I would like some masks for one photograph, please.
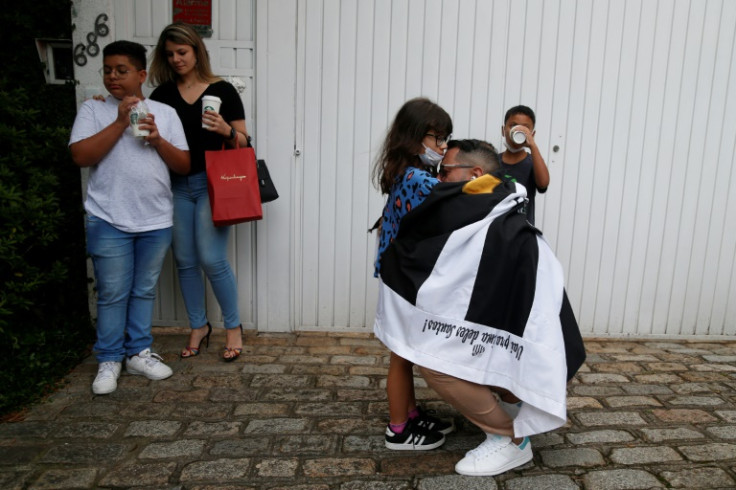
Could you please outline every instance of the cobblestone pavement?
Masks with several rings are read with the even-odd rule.
[[[226,364],[217,357],[225,335],[217,329],[209,349],[195,359],[178,360],[178,352],[187,339],[185,329],[156,328],[154,348],[175,371],[171,378],[159,382],[123,373],[116,393],[95,397],[89,388],[96,372],[96,361],[90,357],[66,377],[65,384],[45,401],[32,407],[22,421],[0,424],[0,488],[176,488],[344,490],[547,489],[736,488],[736,342],[586,340],[588,360],[569,386],[567,426],[532,438],[534,461],[497,477],[465,477],[454,474],[454,464],[484,436],[439,398],[417,377],[418,397],[442,416],[454,417],[460,428],[441,449],[425,452],[394,452],[383,447],[383,431],[388,418],[385,397],[386,351],[373,336],[353,334],[247,334],[244,354],[237,363]]]

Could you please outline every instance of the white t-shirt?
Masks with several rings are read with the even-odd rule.
[[[88,213],[106,221],[119,230],[130,233],[142,232],[166,228],[173,225],[173,205],[169,171],[167,166],[154,148],[132,135],[132,131],[129,126],[109,153],[96,165],[91,167],[87,187],[87,195],[84,205]],[[89,100],[82,104],[75,119],[70,138],[70,145],[95,135],[115,121],[118,115],[118,105],[120,101],[112,96],[108,96],[105,101]],[[146,98],[149,112],[155,115],[155,122],[161,136],[175,147],[184,150],[189,150],[182,125],[174,109],[167,105]]]

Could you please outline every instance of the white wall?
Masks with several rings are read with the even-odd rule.
[[[293,167],[301,188],[294,196],[301,201],[295,221],[295,319],[297,328],[370,330],[376,285],[370,274],[374,242],[365,232],[379,214],[383,201],[369,185],[370,167],[393,115],[405,100],[422,94],[434,99],[453,116],[456,137],[486,138],[499,146],[504,109],[521,102],[537,111],[537,139],[551,171],[551,184],[546,195],[538,197],[537,221],[565,266],[569,294],[584,333],[596,335],[736,335],[736,284],[733,280],[736,234],[727,217],[736,213],[734,158],[736,139],[736,51],[736,2],[727,1],[559,0],[496,1],[470,0],[298,0],[296,146],[303,151]]]
[[[266,206],[264,221],[237,232],[232,249],[248,321],[261,330],[305,329],[371,331],[377,286],[371,270],[376,238],[365,232],[379,215],[384,200],[369,182],[370,169],[390,121],[405,100],[422,94],[435,100],[453,116],[456,137],[484,138],[499,146],[504,109],[521,102],[537,112],[537,140],[551,171],[550,191],[537,198],[537,222],[565,267],[569,295],[584,334],[593,335],[736,335],[736,231],[731,223],[736,212],[734,158],[736,139],[736,2],[725,0],[514,0],[254,0],[213,0],[217,30],[235,44],[224,49],[256,49],[254,58],[234,56],[231,68],[244,59],[255,60],[252,127],[259,156],[267,160],[282,197]],[[114,31],[135,32],[138,39],[152,39],[166,23],[170,2],[120,0],[114,8],[150,10],[150,23],[136,13],[117,16]],[[184,321],[172,275],[162,285],[159,323],[178,324]],[[245,4],[256,11],[254,26],[239,13]],[[108,3],[76,0],[95,12]],[[75,38],[88,31],[78,25]]]
[[[299,258],[296,252],[298,246],[294,232],[297,225],[298,213],[301,206],[294,145],[295,125],[295,104],[296,2],[292,0],[256,0],[256,70],[257,112],[260,116],[256,128],[259,134],[257,150],[260,157],[267,160],[272,177],[280,194],[279,199],[264,206],[264,220],[258,224],[257,249],[257,285],[258,331],[288,331],[295,328],[294,307],[294,281],[296,265]]]

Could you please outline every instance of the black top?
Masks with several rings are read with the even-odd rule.
[[[190,175],[205,171],[206,167],[205,162],[204,152],[208,150],[220,150],[226,137],[202,128],[202,97],[206,95],[218,96],[222,101],[220,113],[226,122],[245,119],[244,107],[237,91],[229,82],[219,81],[209,85],[196,101],[191,105],[182,98],[175,82],[170,82],[163,84],[155,89],[150,96],[150,99],[164,103],[174,108],[181,120],[189,147],[191,162]]]
[[[534,173],[532,155],[528,154],[523,160],[515,164],[510,164],[503,162],[502,155],[499,155],[500,169],[494,174],[501,179],[506,181],[517,182],[525,186],[527,191],[528,205],[526,210],[527,214],[527,219],[531,224],[535,224],[535,197],[537,192],[542,193],[546,192],[546,188],[542,189],[537,187]]]

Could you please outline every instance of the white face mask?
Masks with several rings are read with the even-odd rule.
[[[443,155],[436,152],[432,149],[423,144],[425,151],[423,154],[419,154],[418,156],[424,165],[436,168],[438,164],[442,161]]]

